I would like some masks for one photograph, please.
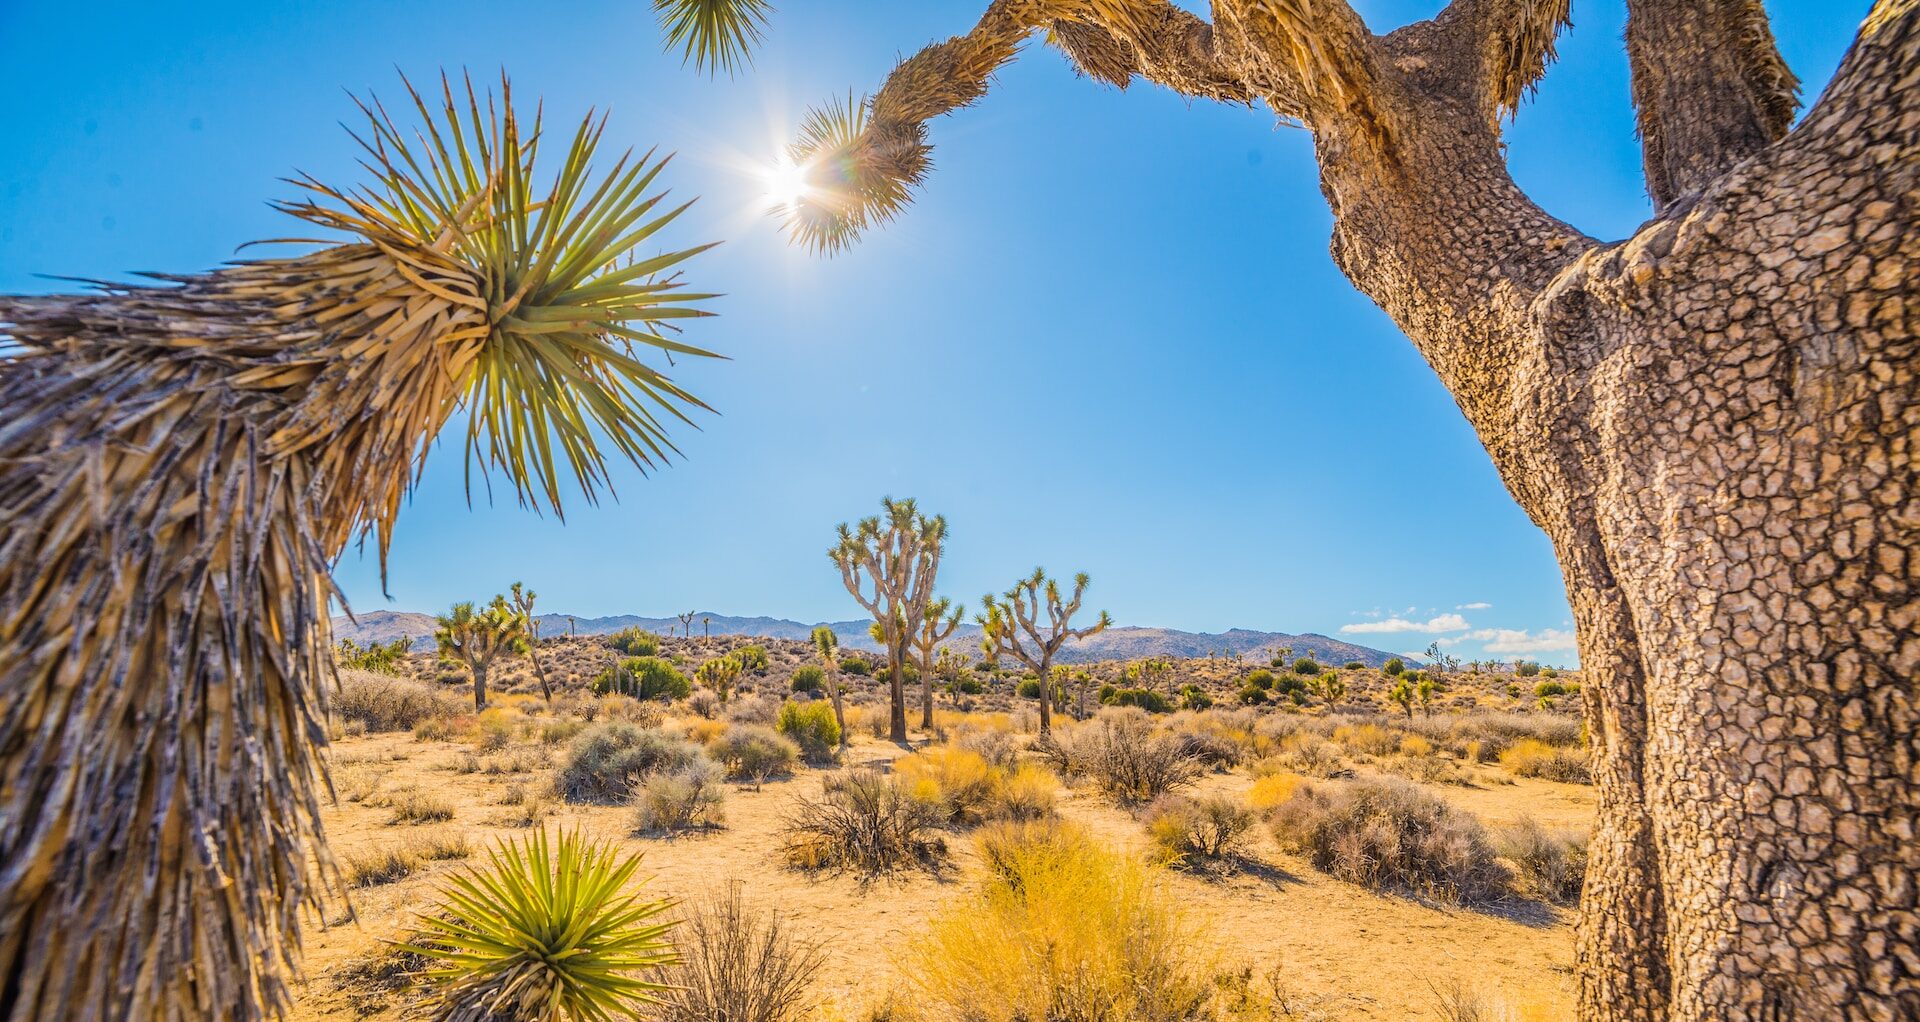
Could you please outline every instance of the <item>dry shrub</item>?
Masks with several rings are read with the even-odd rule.
[[[726,733],[730,726],[727,721],[710,719],[703,717],[697,717],[685,722],[684,729],[688,739],[704,746],[709,744]]]
[[[714,719],[722,709],[722,704],[718,696],[712,690],[703,688],[695,691],[685,701],[687,710],[704,719]]]
[[[540,742],[544,745],[554,745],[563,744],[570,741],[585,729],[585,723],[570,718],[544,722],[539,728],[538,735]]]
[[[1231,798],[1216,795],[1197,798],[1169,795],[1157,799],[1147,807],[1142,820],[1154,844],[1158,859],[1168,865],[1199,866],[1227,859],[1235,855],[1255,823],[1254,813]]]
[[[1470,760],[1491,761],[1519,741],[1531,739],[1553,747],[1576,747],[1583,744],[1583,727],[1579,718],[1549,713],[1478,712],[1469,714],[1423,717],[1407,723],[1407,729],[1420,733],[1439,746]]]
[[[366,764],[353,764],[331,770],[330,777],[336,796],[350,802],[365,802],[376,792],[386,772]]]
[[[1179,737],[1156,730],[1144,711],[1130,708],[1103,712],[1099,717],[1069,729],[1059,729],[1034,744],[1062,773],[1091,780],[1097,787],[1123,802],[1145,802],[1191,784],[1205,769],[1189,752]]]
[[[724,819],[723,807],[725,796],[720,767],[702,757],[677,770],[656,772],[643,781],[633,794],[634,828],[638,833],[671,834],[693,828],[719,827]]]
[[[1399,731],[1371,723],[1363,723],[1337,726],[1332,733],[1332,740],[1352,752],[1373,756],[1384,756],[1399,750],[1401,736]]]
[[[733,723],[772,727],[776,722],[782,701],[762,694],[735,698],[726,706],[725,717]]]
[[[450,741],[464,731],[471,718],[455,717],[429,717],[418,722],[413,729],[413,734],[416,741],[425,742],[441,742]]]
[[[1400,737],[1397,750],[1399,755],[1411,757],[1424,757],[1431,756],[1435,750],[1434,744],[1429,740],[1419,735],[1407,734]]]
[[[615,692],[599,696],[598,716],[607,721],[621,721],[644,728],[656,728],[660,725],[662,714],[658,704],[651,701],[642,701],[631,696]]]
[[[1255,766],[1256,771],[1264,770],[1268,772],[1283,771],[1312,777],[1327,778],[1342,776],[1350,772],[1338,745],[1308,732],[1301,732],[1284,737],[1277,742],[1278,752]]]
[[[1591,784],[1592,780],[1585,751],[1577,748],[1553,746],[1536,739],[1521,739],[1499,755],[1500,765],[1516,776],[1537,778],[1568,783]]]
[[[1375,889],[1397,890],[1449,902],[1479,902],[1496,898],[1507,892],[1508,871],[1497,862],[1489,837],[1477,820],[1403,780],[1371,779],[1320,785],[1302,784],[1292,797],[1271,811],[1270,822],[1282,846],[1305,855],[1314,867],[1341,879]]]
[[[927,861],[944,852],[944,844],[934,832],[941,820],[938,807],[911,796],[889,777],[864,768],[826,778],[820,800],[801,798],[785,820],[783,853],[790,864],[803,868],[851,869],[869,873],[885,872],[909,863]]]
[[[347,856],[343,867],[344,877],[350,887],[363,888],[393,883],[406,878],[421,869],[421,859],[409,850],[396,847],[389,847],[367,855]]]
[[[478,751],[489,752],[503,750],[512,743],[522,718],[516,711],[503,707],[495,706],[482,711],[474,720],[469,739]]]
[[[776,912],[752,909],[743,901],[740,882],[731,882],[722,893],[691,903],[674,931],[674,942],[681,961],[658,977],[668,988],[643,1016],[661,1022],[798,1022],[811,1008],[808,981],[825,966],[825,957],[817,943],[794,935]]]
[[[1021,763],[1004,775],[986,814],[988,818],[1021,821],[1029,821],[1050,818],[1055,815],[1060,785],[1059,779],[1046,767],[1033,763]]]
[[[1583,887],[1587,856],[1587,837],[1572,829],[1549,829],[1527,815],[1511,824],[1497,830],[1495,840],[1498,851],[1513,867],[1523,889],[1532,896],[1551,903],[1569,905],[1577,902]]]
[[[1240,746],[1227,737],[1206,730],[1175,730],[1174,734],[1180,744],[1183,754],[1209,768],[1225,770],[1238,765],[1243,757]]]
[[[1453,760],[1432,756],[1419,756],[1395,755],[1382,760],[1378,765],[1383,770],[1394,775],[1425,783],[1467,785],[1472,784],[1472,777],[1460,769]]]
[[[339,686],[331,699],[331,708],[335,717],[344,722],[357,723],[370,732],[410,731],[429,719],[453,717],[460,712],[461,701],[427,683],[362,670],[344,669],[339,672]]]
[[[991,872],[979,890],[942,912],[902,950],[902,971],[917,997],[918,1012],[930,1022],[1102,1022],[1121,1018],[1133,1022],[1183,1022],[1200,1016],[1210,996],[1207,968],[1190,955],[1205,944],[1179,914],[1159,872],[1131,858],[1104,850],[1080,828],[1049,822],[992,825],[983,831],[981,845]]]
[[[976,729],[956,731],[952,743],[955,747],[971,751],[997,767],[1012,767],[1018,759],[1020,750],[1018,741],[1009,730],[997,728],[976,728]]]
[[[529,790],[522,788],[518,797],[510,801],[502,800],[505,810],[492,816],[488,821],[491,825],[504,827],[529,828],[540,826],[553,811],[556,798],[550,789]]]
[[[558,793],[568,801],[616,805],[628,798],[634,786],[656,771],[681,769],[700,756],[698,747],[658,729],[644,728],[620,720],[591,726],[575,739],[557,778]]]
[[[424,861],[441,861],[465,859],[471,855],[473,850],[471,842],[465,834],[451,831],[438,831],[423,834],[410,841],[406,847]]]
[[[391,1000],[416,990],[420,973],[428,964],[426,957],[389,943],[383,943],[367,955],[350,959],[329,972],[334,988],[343,994],[354,1016],[361,1019],[389,1008]]]
[[[736,724],[708,745],[708,754],[726,767],[728,776],[757,786],[772,777],[790,774],[799,760],[800,750],[794,742],[765,726],[744,724]]]

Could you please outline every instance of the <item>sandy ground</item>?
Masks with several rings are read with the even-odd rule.
[[[1490,910],[1432,906],[1339,882],[1280,852],[1262,829],[1244,866],[1222,879],[1174,873],[1169,887],[1216,938],[1212,950],[1228,963],[1276,971],[1291,989],[1341,1019],[1436,1019],[1440,992],[1458,986],[1478,993],[1523,1020],[1572,1017],[1572,935],[1570,913],[1523,901]],[[910,871],[877,879],[790,870],[778,858],[783,814],[798,795],[819,793],[823,771],[807,769],[757,790],[730,789],[724,829],[666,840],[633,837],[628,809],[554,804],[546,826],[577,827],[642,854],[650,891],[677,897],[697,896],[737,878],[753,903],[778,908],[802,933],[824,942],[829,962],[816,982],[820,999],[851,1020],[895,984],[891,949],[978,876],[972,841],[964,834],[949,835],[950,858],[938,872]],[[526,830],[503,824],[502,798],[515,783],[537,788],[549,773],[540,760],[560,753],[527,743],[479,759],[528,770],[491,774],[458,770],[475,752],[465,743],[416,742],[408,733],[342,740],[333,751],[337,778],[379,779],[374,795],[362,802],[342,801],[325,811],[326,825],[336,859],[344,861],[434,833],[462,833],[481,858],[487,845]],[[430,908],[436,880],[462,864],[437,861],[402,881],[351,891],[353,918],[338,909],[305,936],[307,983],[297,995],[296,1020],[397,1019],[399,999],[359,998],[337,980],[347,968],[401,934],[413,914]],[[1491,824],[1529,814],[1548,824],[1587,827],[1593,817],[1591,788],[1530,780],[1496,782],[1497,770],[1476,767],[1486,775],[1477,787],[1428,786]],[[1117,847],[1144,850],[1148,841],[1137,819],[1093,793],[1068,788],[1061,811]],[[427,825],[391,824],[392,810],[373,803],[410,786],[454,803],[453,820]],[[889,760],[899,749],[864,737],[846,757],[849,765]],[[1207,776],[1200,791],[1243,792],[1252,782],[1246,772]]]

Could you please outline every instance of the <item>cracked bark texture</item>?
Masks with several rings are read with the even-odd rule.
[[[1920,848],[1915,832],[1920,809],[1920,477],[1913,450],[1920,426],[1913,292],[1920,268],[1920,3],[1880,0],[1823,97],[1790,133],[1795,86],[1756,0],[1631,0],[1627,44],[1655,218],[1624,240],[1604,244],[1547,215],[1507,174],[1498,124],[1546,69],[1567,5],[1549,0],[1456,0],[1435,18],[1377,37],[1342,0],[1214,0],[1211,24],[1160,0],[1000,0],[973,30],[906,60],[874,100],[877,138],[924,137],[924,119],[975,101],[1020,34],[1042,26],[1086,75],[1121,87],[1139,77],[1195,97],[1259,101],[1312,131],[1323,191],[1335,217],[1331,254],[1348,278],[1394,318],[1453,394],[1518,502],[1553,541],[1577,620],[1600,811],[1576,941],[1582,1017],[1593,1021],[1920,1019]]]

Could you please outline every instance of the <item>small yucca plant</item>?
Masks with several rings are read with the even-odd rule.
[[[641,859],[619,856],[610,842],[595,842],[565,831],[551,841],[543,830],[523,840],[510,840],[492,850],[487,865],[452,877],[431,914],[423,916],[421,934],[400,949],[425,956],[430,963],[424,974],[433,986],[426,1003],[430,1017],[450,1022],[598,1022],[624,1017],[668,987],[645,978],[657,969],[680,962],[666,936],[672,922],[647,922],[672,906],[668,899],[646,900],[625,889]]]

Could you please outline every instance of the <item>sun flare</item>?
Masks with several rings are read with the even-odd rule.
[[[766,195],[777,207],[790,208],[800,205],[806,199],[809,189],[806,168],[783,157],[778,162],[762,170]]]

